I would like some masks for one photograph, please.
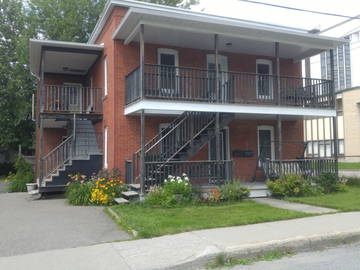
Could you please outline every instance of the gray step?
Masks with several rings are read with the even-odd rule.
[[[129,203],[129,200],[122,198],[116,198],[114,199],[117,204],[125,204]]]
[[[135,191],[131,191],[133,190],[129,191],[122,192],[123,197],[128,200],[131,201],[135,201],[139,199],[139,193]]]
[[[128,186],[131,190],[135,191],[139,191],[141,187],[140,188],[140,184],[129,184]]]
[[[256,198],[269,197],[271,195],[268,189],[250,189],[250,192],[249,197],[252,198]]]

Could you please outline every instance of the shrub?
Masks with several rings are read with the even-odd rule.
[[[80,205],[87,206],[85,205],[90,205],[93,203],[90,201],[90,197],[94,184],[92,181],[88,181],[80,183],[79,181],[72,181],[74,182],[70,182],[66,189],[66,197],[71,205]]]
[[[167,179],[165,179],[162,187],[158,186],[151,188],[145,200],[146,203],[152,206],[156,206],[169,207],[178,204],[186,203],[191,201],[193,197],[193,190],[188,178],[186,174],[183,174],[182,177],[169,175]]]
[[[216,203],[221,201],[222,197],[221,191],[217,188],[215,188],[211,189],[208,193],[208,195],[207,199],[209,202]]]
[[[95,176],[95,178],[103,178],[111,180],[114,179],[121,179],[121,173],[119,169],[118,168],[115,168],[111,169],[104,169],[99,171]]]
[[[317,193],[321,193],[321,189],[317,188],[312,188],[310,181],[306,180],[303,176],[295,174],[288,174],[282,176],[278,179],[274,180],[268,180],[267,185],[269,189],[275,197],[298,197],[312,195],[317,192]]]
[[[4,176],[8,175],[15,170],[14,165],[15,164],[11,163],[3,162],[5,163],[0,163],[0,176]]]
[[[95,176],[89,179],[86,175],[78,174],[73,175],[69,175],[70,180],[66,189],[66,196],[70,204],[75,205],[112,205],[116,197],[120,196],[121,192],[127,190],[127,186],[123,184],[123,181],[119,179],[98,178]]]
[[[111,205],[115,202],[114,201],[115,198],[120,196],[123,191],[127,190],[127,186],[123,185],[123,181],[119,179],[98,178],[95,182],[93,189],[91,191],[90,201],[94,204],[97,205]]]
[[[9,184],[7,188],[8,193],[9,192],[24,192],[27,190],[26,185],[26,183],[30,183],[34,181],[34,176],[31,164],[26,161],[23,156],[19,155],[16,161],[14,166],[16,170],[15,174],[10,173],[5,179],[5,181]]]
[[[175,204],[176,200],[175,196],[169,194],[165,192],[164,188],[159,186],[155,186],[150,188],[150,190],[145,199],[145,203],[146,203],[151,206],[160,207],[169,207]]]
[[[318,185],[323,189],[324,193],[329,193],[341,191],[344,191],[345,187],[345,185],[339,181],[336,175],[337,174],[329,173],[324,173],[312,179],[312,181]]]
[[[221,195],[221,198],[226,201],[237,201],[242,200],[248,197],[250,192],[249,193],[249,189],[245,188],[246,187],[241,186],[240,181],[233,181],[233,182],[225,184],[226,185],[221,186],[219,190]]]

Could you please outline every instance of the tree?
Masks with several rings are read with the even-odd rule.
[[[106,1],[104,0],[29,0],[28,4],[29,6],[29,16],[33,25],[37,31],[37,37],[45,39],[80,42],[87,42],[88,39],[98,19]]]
[[[32,146],[32,140],[33,124],[31,120],[31,98],[35,87],[33,78],[30,73],[28,65],[28,40],[30,32],[24,13],[23,4],[21,0],[0,0],[0,149],[7,150],[11,149],[16,149],[18,144],[22,144],[25,149]]]
[[[193,5],[195,5],[199,3],[199,0],[141,0],[141,1],[153,3],[158,4],[171,6],[183,8],[189,8]]]

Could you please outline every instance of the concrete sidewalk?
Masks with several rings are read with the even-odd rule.
[[[242,257],[254,255],[276,249],[299,251],[340,243],[345,240],[350,241],[360,240],[360,212],[349,212],[290,220],[242,226],[197,231],[148,239],[101,244],[92,246],[42,252],[18,256],[0,258],[0,269],[67,270],[89,270],[96,269],[109,270],[114,269],[118,270],[185,269],[196,269],[202,266],[218,255],[223,254],[236,257]]]

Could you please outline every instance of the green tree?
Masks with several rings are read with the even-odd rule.
[[[199,3],[199,0],[141,0],[141,1],[153,3],[158,4],[171,6],[185,8],[189,8],[193,5],[195,5]]]
[[[34,80],[29,71],[28,62],[28,39],[31,32],[28,26],[26,17],[24,14],[23,2],[20,0],[0,0],[0,149],[5,150],[16,149],[18,144],[22,144],[25,149],[32,146],[32,142],[33,124],[31,120],[31,97],[35,89]]]
[[[29,15],[33,25],[35,25],[39,38],[65,41],[82,42],[87,42],[88,39],[97,21],[106,1],[104,0],[29,0],[28,4],[29,6]]]

